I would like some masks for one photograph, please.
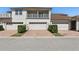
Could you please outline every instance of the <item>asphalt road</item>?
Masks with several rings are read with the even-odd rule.
[[[0,51],[79,51],[79,38],[0,38]]]

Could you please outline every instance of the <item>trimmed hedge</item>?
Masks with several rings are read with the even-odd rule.
[[[0,31],[3,31],[4,30],[3,25],[0,25]]]
[[[26,25],[18,25],[18,33],[22,33],[26,32]]]
[[[58,33],[58,26],[56,25],[49,25],[48,30],[49,31],[53,33]]]

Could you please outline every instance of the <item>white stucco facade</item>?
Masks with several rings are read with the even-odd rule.
[[[28,29],[33,30],[36,30],[45,29],[43,30],[47,29],[49,24],[50,24],[51,18],[51,10],[50,9],[46,9],[48,10],[48,18],[46,19],[39,19],[41,18],[36,19],[32,18],[34,19],[28,19],[27,17],[28,13],[27,15],[27,10],[22,10],[22,15],[16,15],[15,10],[12,10],[12,22],[24,22],[22,23],[26,25]],[[46,24],[30,24],[30,22],[40,22],[38,23],[42,22],[46,22]],[[12,26],[14,30],[15,27],[15,30],[18,24],[14,25],[15,24],[7,26],[9,30],[9,28],[12,29],[10,27]],[[37,28],[38,26],[40,28]],[[34,28],[32,29],[33,26]],[[42,9],[41,8],[41,10],[42,10]],[[38,10],[37,9],[37,11],[38,11]],[[44,10],[43,9],[43,11],[44,11]],[[31,26],[31,29],[30,28]],[[36,28],[35,28],[35,27],[36,27]]]
[[[12,22],[21,22],[25,23],[27,13],[26,15],[26,11],[23,10],[22,13],[22,15],[17,15],[15,14],[15,10],[13,10],[12,13]]]
[[[76,20],[76,30],[79,31],[79,20]]]

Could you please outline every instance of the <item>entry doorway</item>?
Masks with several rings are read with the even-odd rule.
[[[72,20],[71,23],[71,25],[70,30],[74,30],[75,32],[76,28],[76,20]]]

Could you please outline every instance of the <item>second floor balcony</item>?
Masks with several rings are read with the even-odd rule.
[[[29,10],[31,11],[27,11],[27,19],[49,19],[49,11],[37,11]]]
[[[27,14],[27,19],[49,19],[49,14],[38,14],[40,15],[34,14]]]
[[[3,14],[0,14],[0,18],[11,18],[11,14],[7,13]]]

